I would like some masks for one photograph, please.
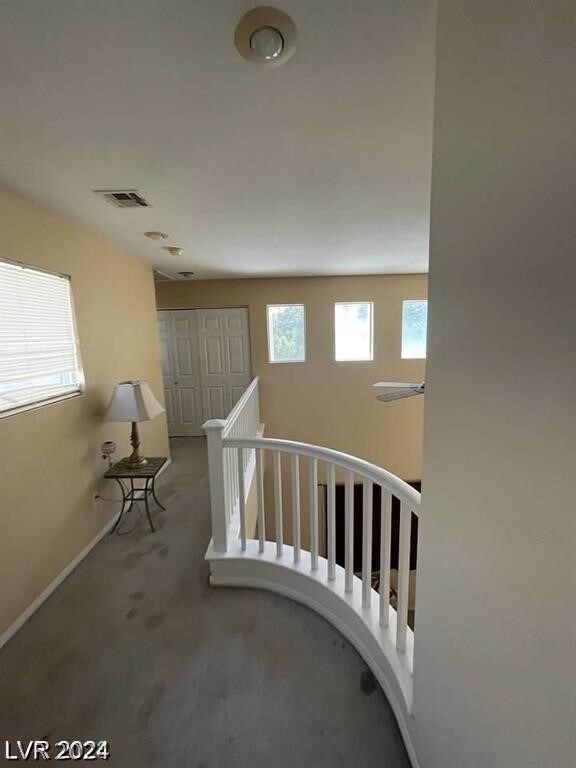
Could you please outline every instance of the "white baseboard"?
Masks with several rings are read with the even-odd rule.
[[[101,530],[57,576],[46,588],[28,607],[5,632],[0,635],[0,649],[8,642],[40,607],[66,579],[87,556],[112,528],[120,516],[121,509],[107,522]],[[173,461],[169,457],[167,461],[159,471],[158,476],[162,474]]]

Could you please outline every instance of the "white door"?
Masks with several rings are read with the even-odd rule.
[[[202,403],[196,315],[193,310],[158,311],[159,328],[162,352],[164,385],[168,427],[169,436],[198,436],[204,434],[201,427],[204,421]]]
[[[170,436],[194,436],[203,435],[202,424],[210,418],[225,418],[243,393],[251,379],[250,342],[249,337],[248,312],[247,308],[199,310],[158,310],[158,318],[168,430]]]
[[[206,419],[226,417],[243,393],[251,379],[250,343],[249,336],[248,313],[247,308],[197,310],[197,320],[204,414]]]

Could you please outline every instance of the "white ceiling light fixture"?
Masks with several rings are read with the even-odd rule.
[[[251,10],[243,16],[237,26],[235,33],[235,44],[238,51],[247,61],[269,67],[280,66],[290,59],[294,52],[296,40],[296,27],[291,18],[283,12],[271,7],[262,6]]]
[[[148,231],[144,233],[147,238],[157,241],[161,241],[168,238],[168,234],[163,232],[157,231]]]
[[[182,247],[174,246],[164,246],[163,248],[173,256],[181,256],[183,253],[183,249]]]

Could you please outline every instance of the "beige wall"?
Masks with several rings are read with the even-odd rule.
[[[9,192],[0,190],[1,256],[71,275],[81,355],[86,381],[86,393],[79,397],[0,419],[0,529],[3,543],[0,561],[0,633],[6,629],[99,532],[117,506],[92,500],[105,466],[98,449],[104,439],[113,439],[119,443],[119,457],[128,451],[129,424],[103,424],[102,415],[115,382],[132,377],[148,378],[154,393],[163,400],[151,269],[90,233]],[[149,454],[166,455],[168,444],[164,415],[141,427],[142,448]],[[114,493],[105,483],[106,496]]]
[[[397,276],[290,278],[196,281],[165,283],[156,286],[158,308],[175,308],[249,306],[253,374],[261,376],[261,414],[266,426],[266,435],[311,442],[348,452],[382,465],[405,478],[420,478],[423,398],[414,398],[386,405],[376,400],[371,385],[379,379],[420,380],[424,375],[424,361],[400,360],[402,299],[426,297],[426,275]],[[375,320],[374,362],[366,363],[338,363],[334,361],[333,321],[334,301],[367,300],[374,302]],[[266,303],[302,303],[306,305],[306,363],[284,364],[268,364],[266,324]]]
[[[414,715],[420,765],[430,768],[569,768],[575,767],[576,573],[576,410],[573,383],[576,379],[575,226],[576,175],[574,171],[576,104],[572,95],[576,68],[576,7],[572,1],[520,2],[513,0],[439,0],[431,229],[429,334],[423,480],[423,513],[419,530],[418,599],[415,644]]]

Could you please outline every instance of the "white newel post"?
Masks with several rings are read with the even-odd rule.
[[[224,454],[222,432],[226,425],[225,421],[214,419],[206,422],[202,427],[207,436],[207,443],[209,474],[213,547],[216,552],[227,553],[228,533],[228,517],[226,507],[226,499]]]

